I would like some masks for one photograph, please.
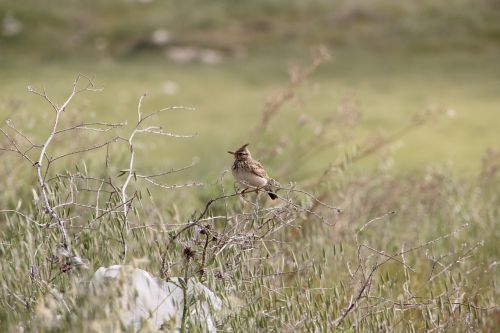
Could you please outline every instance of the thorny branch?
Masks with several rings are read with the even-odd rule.
[[[94,143],[86,147],[74,149],[68,152],[52,157],[48,153],[51,146],[57,143],[54,139],[60,135],[77,131],[86,131],[104,133],[125,126],[126,122],[113,123],[96,121],[88,122],[82,121],[77,124],[60,128],[66,111],[71,103],[78,94],[88,91],[98,91],[92,78],[79,74],[73,82],[71,91],[61,105],[56,104],[43,87],[40,92],[28,85],[28,91],[43,98],[51,107],[54,112],[54,118],[48,135],[40,145],[15,126],[12,120],[7,119],[5,123],[12,132],[12,135],[0,127],[0,134],[6,138],[8,145],[0,148],[1,151],[16,153],[35,167],[38,186],[40,191],[44,211],[55,224],[41,224],[19,210],[1,210],[6,213],[10,212],[38,225],[48,227],[56,226],[60,232],[62,248],[71,253],[67,228],[78,228],[82,227],[74,222],[78,220],[87,219],[89,228],[93,228],[94,223],[109,214],[122,212],[124,219],[122,231],[122,240],[124,248],[123,258],[125,258],[127,245],[125,234],[129,229],[128,215],[136,194],[129,196],[127,192],[131,182],[132,178],[140,179],[159,187],[171,189],[203,185],[197,182],[169,185],[159,183],[153,179],[183,171],[195,165],[196,161],[185,167],[163,171],[150,175],[138,174],[134,168],[135,161],[134,138],[140,133],[181,138],[193,137],[190,135],[180,135],[167,132],[160,126],[143,126],[145,121],[157,115],[174,110],[194,110],[183,106],[167,107],[146,115],[142,114],[141,107],[145,95],[140,98],[137,112],[138,120],[129,137],[115,136],[101,143]],[[129,148],[130,156],[126,179],[120,187],[112,177],[96,177],[88,174],[85,163],[85,171],[73,173],[67,171],[63,174],[57,174],[49,176],[49,171],[55,161],[97,150],[106,147],[106,167],[109,161],[109,147],[114,143],[126,142]],[[65,201],[58,202],[58,198],[49,184],[60,184],[68,188],[68,195]],[[87,214],[63,217],[62,212],[71,206],[94,214],[89,219]],[[88,202],[81,202],[78,198],[85,192],[96,194],[95,200]],[[107,206],[100,207],[100,198],[104,194],[109,195]],[[109,206],[109,202],[115,195],[121,199],[118,204]],[[16,136],[23,141],[19,143]],[[71,222],[70,227],[66,224]]]
[[[144,94],[139,99],[137,110],[138,118],[134,128],[129,137],[123,140],[127,142],[130,154],[128,170],[126,170],[127,176],[121,188],[121,198],[123,213],[123,225],[121,229],[122,244],[123,248],[122,256],[122,260],[126,260],[127,248],[126,235],[130,229],[128,216],[131,206],[132,199],[128,198],[127,190],[132,178],[138,178],[136,171],[134,168],[135,158],[134,137],[140,133],[147,133],[171,137],[178,138],[190,138],[195,135],[180,135],[164,131],[161,126],[150,126],[142,127],[141,125],[147,120],[152,117],[168,111],[179,110],[193,110],[195,109],[178,106],[164,108],[152,113],[143,116],[142,109],[143,102],[146,95]],[[153,181],[151,176],[142,176],[141,178],[157,186],[169,189],[203,185],[195,182],[188,184],[167,186]],[[153,176],[165,175],[169,172],[164,172]],[[179,171],[185,170],[187,168],[181,168]],[[177,172],[175,170],[169,173]]]
[[[89,90],[95,86],[91,79],[87,79],[87,85],[83,88],[78,89],[79,79],[84,76],[78,75],[73,84],[73,88],[71,93],[63,104],[59,107],[52,102],[44,90],[42,93],[37,92],[30,87],[27,89],[31,92],[41,96],[51,105],[56,113],[50,134],[42,145],[42,146],[38,160],[35,165],[37,171],[38,183],[43,197],[45,210],[58,224],[61,235],[62,246],[68,250],[69,248],[67,232],[65,226],[65,220],[61,218],[56,210],[52,206],[49,200],[49,196],[46,183],[42,173],[43,161],[47,150],[56,133],[62,112],[64,112],[66,108],[75,96],[81,92]]]

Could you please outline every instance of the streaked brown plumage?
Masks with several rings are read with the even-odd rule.
[[[273,201],[278,197],[274,192],[272,186],[279,186],[276,181],[272,180],[267,174],[261,163],[253,159],[247,147],[250,144],[245,144],[234,152],[228,151],[228,153],[232,154],[235,158],[232,168],[232,173],[235,179],[242,185],[265,190],[271,198]]]

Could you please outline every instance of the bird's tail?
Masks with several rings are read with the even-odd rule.
[[[271,199],[274,200],[278,198],[278,196],[274,193],[270,191],[268,192],[267,192]]]
[[[279,189],[280,185],[277,181],[273,179],[269,179],[268,185],[265,188],[269,196],[272,200],[274,200],[278,198],[278,195],[274,193],[278,191],[274,189],[277,188]]]

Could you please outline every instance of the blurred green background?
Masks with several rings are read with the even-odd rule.
[[[166,128],[177,133],[198,133],[191,141],[158,140],[142,149],[150,164],[175,165],[190,162],[194,155],[201,158],[204,168],[198,170],[198,176],[212,179],[230,164],[230,157],[225,152],[247,142],[257,144],[251,132],[259,120],[267,98],[276,90],[287,86],[289,64],[294,61],[308,64],[312,50],[321,44],[329,50],[333,60],[320,66],[296,92],[296,96],[284,106],[272,128],[273,138],[297,137],[296,122],[305,115],[318,122],[347,105],[360,116],[359,127],[352,128],[362,144],[378,135],[390,135],[409,123],[414,113],[424,110],[443,110],[443,115],[429,126],[413,132],[391,145],[394,167],[403,172],[409,172],[429,164],[449,164],[458,174],[476,174],[486,148],[499,146],[500,132],[500,1],[491,0],[425,1],[352,1],[300,0],[207,1],[195,0],[49,1],[37,0],[7,1],[0,1],[1,34],[0,39],[0,120],[11,118],[32,134],[45,133],[48,129],[41,124],[51,114],[40,99],[25,92],[28,84],[39,90],[42,86],[59,103],[66,96],[77,73],[93,76],[103,91],[78,97],[74,105],[82,110],[83,119],[114,121],[135,120],[138,97],[146,92],[145,113],[165,106],[180,105],[196,107],[196,113],[170,115],[162,119]],[[339,152],[333,150],[310,161],[313,170],[322,170]]]
[[[79,94],[63,114],[61,129],[83,122],[128,122],[126,127],[107,132],[69,131],[56,135],[47,152],[51,160],[49,176],[58,175],[49,186],[61,215],[68,220],[72,250],[90,263],[89,274],[102,265],[124,262],[145,268],[155,276],[167,266],[173,277],[182,273],[186,250],[202,233],[192,228],[178,238],[165,230],[182,230],[205,206],[217,232],[230,232],[235,221],[249,230],[276,223],[283,228],[249,253],[246,242],[226,249],[207,271],[212,289],[225,297],[242,297],[220,323],[225,331],[279,331],[289,322],[290,331],[324,331],[352,305],[356,307],[339,329],[354,331],[492,331],[499,326],[498,303],[499,221],[500,119],[500,0],[309,0],[119,0],[0,0],[0,128],[14,137],[31,154],[39,153],[10,124],[40,144],[49,132],[55,114],[46,101],[26,90],[28,85],[45,92],[59,105],[66,99],[79,72],[93,78],[102,91]],[[20,331],[24,324],[38,332],[43,330],[33,318],[46,310],[44,301],[54,288],[62,291],[70,306],[60,332],[90,325],[95,308],[79,301],[79,277],[56,263],[60,237],[57,228],[46,228],[51,219],[41,201],[33,168],[16,154],[0,150],[0,260],[0,331]],[[143,114],[176,104],[196,108],[196,112],[173,112],[149,120],[176,134],[197,134],[192,140],[138,135],[134,142],[135,155],[134,174],[153,174],[190,164],[196,156],[201,161],[193,168],[164,176],[160,183],[168,185],[196,181],[207,185],[176,191],[164,190],[142,180],[126,181],[119,171],[130,167],[128,146],[121,141],[110,147],[109,167],[105,148],[57,160],[53,157],[101,144],[117,134],[129,136],[137,118],[137,102],[144,92]],[[291,189],[284,200],[255,205],[232,196],[216,203],[210,199],[231,192],[232,177],[223,173],[233,161],[226,152],[248,142],[255,157],[261,160],[269,174]],[[364,267],[352,274],[351,265],[361,265],[358,235],[366,227],[359,240],[377,250],[362,253],[367,266],[400,249],[414,273],[393,261],[378,271],[368,286],[365,300],[352,302],[360,285],[367,287]],[[125,182],[130,199],[135,189],[133,227],[124,241],[125,222],[121,212],[114,212]],[[291,198],[284,211],[298,217],[284,223],[280,217],[268,219],[267,207],[284,205]],[[110,180],[109,197],[102,195],[86,177],[74,182],[81,174]],[[279,105],[265,132],[257,126],[273,105]],[[330,59],[304,75],[317,59],[318,50],[330,54]],[[110,214],[94,217],[94,202],[110,209]],[[74,187],[79,186],[78,203],[65,204]],[[0,132],[0,147],[10,148],[13,144]],[[342,208],[343,214],[334,213],[319,201]],[[129,244],[128,254],[122,259],[122,244]],[[79,322],[72,309],[83,311]],[[218,270],[228,273],[219,280]]]

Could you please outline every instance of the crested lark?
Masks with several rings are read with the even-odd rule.
[[[234,156],[235,160],[232,167],[232,174],[237,181],[243,185],[258,189],[262,189],[268,193],[272,200],[274,200],[278,197],[274,192],[272,186],[280,186],[277,182],[269,177],[261,164],[252,158],[250,152],[247,147],[250,144],[245,144],[234,152],[227,151]]]

